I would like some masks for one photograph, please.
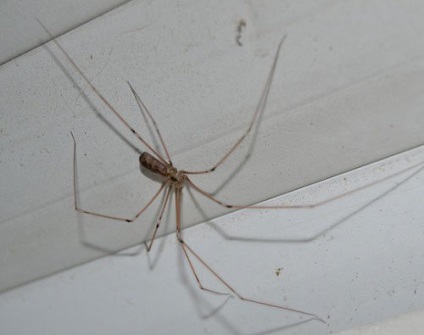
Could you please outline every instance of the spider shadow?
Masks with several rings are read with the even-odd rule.
[[[264,335],[279,331],[288,330],[309,322],[315,320],[314,318],[309,318],[305,320],[296,321],[286,325],[256,332],[244,332],[238,328],[234,322],[222,313],[219,312],[232,300],[238,300],[231,295],[230,293],[222,295],[227,297],[217,306],[215,306],[206,299],[203,294],[199,294],[199,288],[192,284],[187,272],[191,272],[187,267],[187,263],[184,258],[182,252],[177,253],[179,274],[182,282],[190,296],[196,306],[197,314],[200,319],[205,320],[213,317],[216,320],[232,334],[237,335]],[[211,293],[209,294],[213,295],[215,294]]]
[[[110,128],[115,135],[119,138],[135,152],[139,155],[143,152],[138,148],[125,137],[109,120],[105,118],[99,110],[94,104],[89,97],[82,87],[78,84],[71,74],[47,44],[44,44],[43,47],[48,52],[50,56],[66,77],[77,91],[82,98],[87,104],[91,110],[95,113],[98,118]]]
[[[152,235],[155,225],[150,224],[150,228],[145,235],[141,239],[142,243],[137,243],[131,246],[127,246],[122,250],[116,250],[116,248],[111,248],[95,243],[87,236],[86,227],[87,223],[83,222],[84,215],[77,215],[78,219],[77,227],[79,241],[81,245],[88,248],[99,252],[104,256],[129,257],[134,257],[139,255],[144,251],[146,251],[150,269],[153,269],[160,258],[163,252],[165,245],[165,239],[159,239],[159,244],[156,248],[155,256],[152,258],[148,249],[148,244]],[[163,191],[161,199],[154,215],[155,219],[153,222],[157,222],[160,212],[165,200],[165,192]],[[173,203],[170,200],[167,205],[166,215],[164,218],[162,228],[165,229],[169,226],[170,216],[169,206]],[[135,224],[133,223],[116,223],[123,225]],[[172,193],[169,199],[172,200]],[[129,252],[128,249],[134,250]]]
[[[337,220],[329,226],[315,234],[309,237],[292,239],[282,238],[249,238],[232,235],[227,233],[217,224],[210,220],[193,194],[191,189],[187,187],[189,196],[208,225],[210,225],[223,239],[231,241],[238,241],[252,243],[309,243],[323,236],[332,230],[348,221],[389,194],[397,189],[422,171],[424,170],[424,165],[377,196],[370,201]],[[233,334],[247,334],[241,332],[231,320],[218,312],[229,302],[231,295],[229,294],[226,300],[217,308],[213,309],[205,300],[200,298],[199,290],[188,280],[186,271],[180,270],[186,287],[192,298],[196,304],[200,304],[207,305],[210,310],[212,310],[211,314],[226,328]],[[311,318],[306,320],[283,326],[256,333],[254,335],[265,334],[286,330],[296,327],[315,319]],[[184,269],[183,263],[181,264],[180,269]],[[199,316],[204,318],[204,316],[200,315]]]
[[[119,130],[106,118],[102,114],[84,90],[73,77],[69,70],[65,66],[48,45],[45,42],[43,46],[53,60],[66,77],[89,107],[102,122],[111,129],[111,130],[118,138],[132,149],[138,156],[142,154],[141,150],[126,138],[123,133]],[[104,255],[123,256],[136,256],[145,250],[147,250],[147,242],[130,246],[131,248],[140,245],[134,252],[124,252],[114,249],[113,249],[90,242],[86,235],[83,223],[80,216],[78,216],[78,234],[80,243],[84,246],[97,251]],[[145,112],[139,107],[148,132],[153,142],[154,147],[159,150],[159,145],[151,125],[148,121]],[[158,176],[150,171],[145,169],[140,166],[140,172],[148,178],[155,181],[163,181]],[[164,246],[163,240],[158,247],[159,251],[153,260],[149,260],[149,265],[152,269],[159,259]],[[142,241],[148,241],[149,234],[151,234],[152,230],[151,228],[150,231],[142,239]],[[155,216],[157,217],[159,212],[159,208]],[[165,221],[168,223],[169,219]]]
[[[195,204],[205,222],[210,226],[222,237],[227,240],[234,241],[260,243],[286,243],[291,244],[312,242],[325,235],[332,230],[348,221],[392,192],[421,172],[424,168],[423,166],[415,171],[393,186],[383,192],[379,195],[353,211],[339,219],[327,227],[308,237],[302,238],[260,238],[242,237],[230,234],[224,231],[219,225],[208,219],[207,215],[202,209],[189,187],[188,192],[191,199]],[[297,210],[295,209],[287,209],[290,210]]]
[[[258,115],[258,118],[253,131],[249,146],[242,160],[233,168],[231,173],[212,191],[209,193],[214,196],[219,193],[223,189],[229,185],[229,184],[234,178],[244,167],[250,160],[255,148],[260,125],[262,121],[264,112],[268,98],[266,95],[265,101]],[[243,144],[241,144],[240,150]]]

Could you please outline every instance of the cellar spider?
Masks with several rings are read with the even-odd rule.
[[[162,179],[160,187],[149,201],[133,217],[119,217],[84,209],[77,201],[77,143],[74,135],[71,131],[73,142],[73,193],[75,210],[80,213],[117,221],[133,223],[163,194],[163,200],[160,206],[157,219],[152,233],[147,243],[147,252],[151,250],[168,204],[173,192],[175,203],[176,237],[193,276],[201,290],[218,295],[229,295],[229,293],[215,290],[203,285],[197,271],[194,260],[198,261],[206,270],[229,290],[231,295],[243,301],[263,306],[287,311],[310,317],[310,320],[315,320],[325,323],[323,319],[316,314],[298,309],[270,302],[253,299],[241,294],[219,274],[189,245],[184,240],[181,227],[181,205],[182,191],[185,186],[192,189],[209,200],[230,209],[284,209],[313,208],[335,200],[347,194],[342,194],[314,203],[309,204],[268,206],[256,205],[251,206],[225,203],[197,185],[191,180],[191,175],[200,175],[212,173],[223,164],[241,144],[258,123],[267,101],[282,46],[286,38],[286,35],[281,39],[277,47],[271,68],[255,110],[247,128],[243,133],[241,137],[236,140],[213,166],[207,169],[197,171],[185,170],[178,170],[173,163],[163,136],[155,119],[131,84],[127,82],[141,112],[147,115],[147,121],[152,123],[161,149],[156,148],[134,129],[89,80],[80,68],[71,58],[61,45],[51,34],[39,20],[40,24],[49,35],[55,44],[91,89],[102,101],[106,106],[139,141],[147,148],[139,157],[140,165]],[[358,191],[371,185],[369,184],[350,191],[349,193]]]

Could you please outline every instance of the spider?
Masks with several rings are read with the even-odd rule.
[[[156,121],[131,84],[127,82],[132,93],[142,113],[146,115],[153,125],[164,153],[163,155],[139,133],[135,130],[90,81],[61,45],[52,35],[46,27],[38,20],[40,24],[64,55],[68,61],[85,81],[91,89],[102,101],[106,106],[123,124],[147,149],[139,157],[140,165],[162,179],[162,183],[158,190],[142,209],[137,212],[133,217],[127,218],[109,215],[84,209],[79,204],[77,198],[77,142],[73,133],[71,132],[73,143],[73,190],[75,210],[80,213],[117,221],[128,222],[133,222],[140,217],[147,208],[151,206],[160,195],[164,193],[164,199],[161,205],[155,225],[147,246],[147,252],[151,249],[172,193],[174,194],[176,212],[176,236],[184,256],[198,285],[201,290],[220,295],[229,295],[229,292],[221,292],[204,286],[198,275],[193,260],[196,259],[205,269],[228,289],[234,296],[243,301],[272,308],[284,310],[310,317],[310,320],[315,320],[325,323],[318,315],[298,309],[269,302],[252,299],[241,294],[220,275],[191,247],[185,241],[182,235],[181,216],[181,198],[184,187],[189,187],[210,200],[226,208],[239,209],[247,208],[260,209],[305,208],[313,208],[329,200],[314,204],[300,205],[264,206],[250,206],[230,204],[225,203],[201,188],[192,181],[189,176],[212,173],[224,163],[228,158],[240,145],[252,131],[265,107],[277,65],[280,52],[287,35],[283,36],[277,47],[272,65],[257,106],[247,128],[240,137],[213,166],[205,170],[195,171],[177,169],[174,165],[158,125]]]

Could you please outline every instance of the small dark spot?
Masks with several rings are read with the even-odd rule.
[[[124,220],[127,222],[131,222],[132,221],[128,219]]]
[[[275,272],[276,276],[280,276],[281,272],[282,272],[283,268],[279,267],[281,268],[277,268]]]
[[[159,228],[159,224],[158,225],[157,223],[156,228]]]
[[[131,130],[130,128],[131,132],[135,134],[137,132],[135,130],[131,128]]]
[[[233,208],[233,206],[231,205],[226,205],[227,208]]]
[[[245,20],[244,19],[240,19],[237,26],[236,31],[236,41],[237,45],[242,46],[243,44],[241,40],[242,39],[242,35],[243,31],[247,24]]]
[[[216,167],[214,167],[210,170],[211,172],[215,171]]]

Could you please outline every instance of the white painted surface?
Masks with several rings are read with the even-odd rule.
[[[253,154],[244,166],[238,167],[247,152],[247,145],[235,154],[222,169],[205,178],[197,178],[202,186],[228,201],[248,204],[255,203],[423,143],[424,106],[424,43],[418,43],[424,32],[424,4],[420,1],[320,1],[312,3],[275,1],[264,3],[229,2],[224,4],[194,1],[180,3],[170,1],[132,2],[63,36],[60,41],[88,76],[133,125],[142,130],[142,121],[125,81],[129,80],[141,95],[156,117],[178,167],[195,169],[208,167],[215,163],[245,127],[255,107],[271,64],[277,43],[284,33],[288,33]],[[6,289],[98,257],[106,250],[116,250],[136,244],[147,237],[155,210],[148,213],[136,224],[128,225],[77,215],[73,209],[72,190],[72,129],[78,141],[78,160],[80,195],[84,207],[117,215],[132,215],[146,202],[158,186],[140,173],[136,154],[96,113],[69,78],[74,78],[102,115],[131,142],[143,150],[113,115],[102,106],[55,47],[50,43],[48,48],[40,48],[1,66],[0,161],[0,289]],[[185,196],[184,223],[189,225],[205,220]],[[202,200],[201,207],[207,217],[213,218],[226,211]],[[242,48],[236,44],[236,25],[242,17],[247,22]]]
[[[387,335],[396,335],[401,334],[416,335],[421,335],[424,328],[424,312],[421,311],[404,314],[399,316],[391,319],[373,323],[372,324],[341,332],[339,335],[378,335],[382,334]]]
[[[49,23],[49,27],[54,36],[60,35],[126,2],[128,2],[124,0],[23,0],[17,1],[11,0],[4,0],[0,2],[0,64],[3,64],[37,47],[48,40],[48,37],[40,30],[35,18],[40,19]]]
[[[366,334],[416,334],[424,313],[424,213],[422,202],[424,195],[424,171],[422,165],[356,193],[350,194],[313,210],[244,210],[184,230],[184,238],[216,271],[245,296],[285,305],[315,313],[326,320],[327,325],[316,321],[302,322],[306,318],[296,314],[253,305],[236,300],[204,293],[199,290],[187,264],[184,260],[174,235],[158,239],[148,258],[143,247],[128,249],[115,256],[109,256],[2,294],[0,298],[0,333],[5,334],[201,334],[264,334],[275,330],[274,334],[326,334],[373,323],[372,330]],[[372,182],[413,165],[424,158],[424,147],[380,164],[376,164],[267,202],[271,204],[330,197],[335,194]],[[379,321],[416,310],[407,323],[403,322],[397,333],[389,331],[399,320],[377,323]],[[226,290],[196,263],[194,263],[204,284],[211,288]],[[242,238],[237,241],[226,240],[218,231]],[[345,334],[363,334],[355,330]]]

